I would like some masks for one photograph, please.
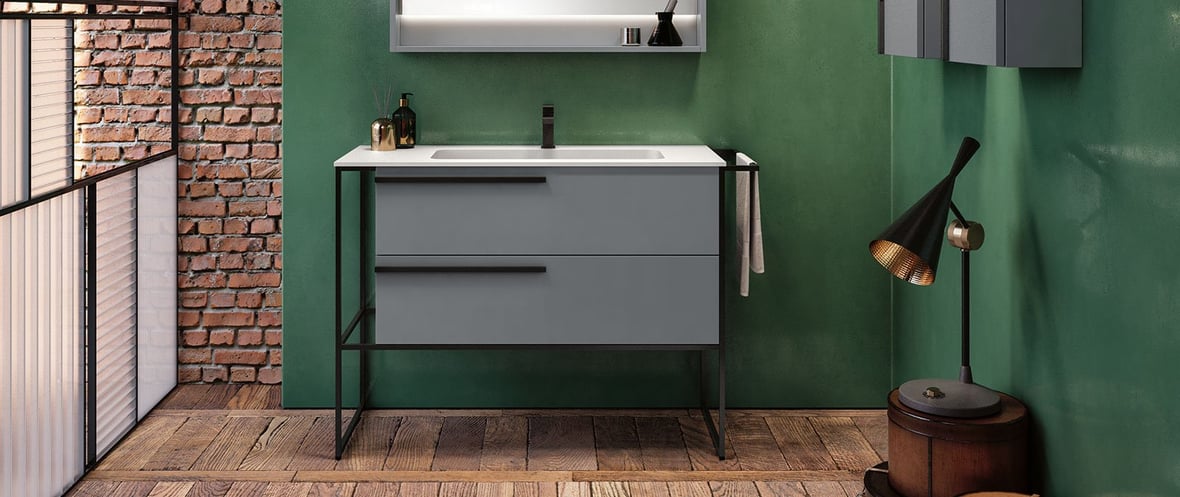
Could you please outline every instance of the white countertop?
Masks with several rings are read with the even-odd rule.
[[[383,152],[371,150],[369,146],[362,144],[334,162],[336,168],[387,167],[628,167],[725,167],[725,161],[708,147],[701,145],[637,145],[621,146],[605,145],[583,146],[558,146],[553,150],[555,154],[567,153],[593,155],[597,152],[617,151],[621,155],[626,155],[628,150],[640,155],[648,151],[658,151],[663,158],[545,157],[538,145],[419,145],[414,148]],[[479,155],[477,151],[484,150],[499,153],[518,151],[530,154],[536,151],[537,158],[494,158],[434,159],[433,155],[440,151],[466,151],[470,155]]]

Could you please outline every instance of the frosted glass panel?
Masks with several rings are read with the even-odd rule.
[[[138,231],[137,236],[138,258],[138,313],[139,381],[138,418],[142,418],[169,393],[176,384],[177,358],[177,296],[176,249],[177,245],[176,198],[175,190],[177,162],[174,156],[146,166],[138,170]]]
[[[81,477],[84,463],[83,430],[83,377],[81,351],[81,213],[80,192],[75,192],[0,218],[0,496],[37,496],[60,495]]]
[[[136,210],[135,190],[137,173],[131,172],[100,182],[97,186],[96,280],[96,323],[97,357],[96,402],[96,441],[97,453],[99,458],[134,425],[137,419],[136,388]]]

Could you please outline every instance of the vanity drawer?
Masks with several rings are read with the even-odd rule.
[[[541,254],[568,255],[714,255],[718,253],[718,174],[715,168],[458,168],[378,170],[376,188],[376,253],[382,255],[518,255]]]
[[[578,256],[516,257],[378,257],[376,281],[376,335],[377,343],[427,345],[716,345],[719,337],[718,282],[718,257],[705,256],[650,256],[586,257]]]

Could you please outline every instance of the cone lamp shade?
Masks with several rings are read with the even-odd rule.
[[[915,285],[928,286],[934,282],[942,246],[956,178],[980,147],[979,141],[967,136],[963,142],[949,174],[870,243],[870,252],[881,265],[896,277]]]

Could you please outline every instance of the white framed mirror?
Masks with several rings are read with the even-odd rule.
[[[390,51],[398,52],[705,52],[705,0],[677,1],[672,21],[683,42],[682,46],[648,46],[647,42],[657,24],[656,12],[664,11],[669,0],[391,0],[391,28]],[[639,45],[629,46],[624,44],[624,28],[640,28]]]

